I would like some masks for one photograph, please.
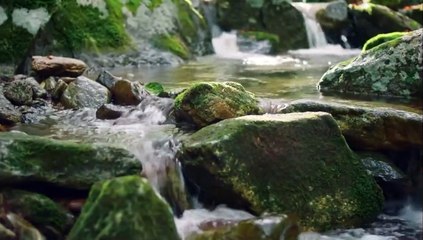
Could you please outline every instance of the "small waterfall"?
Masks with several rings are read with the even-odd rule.
[[[326,40],[325,35],[320,25],[316,20],[315,14],[319,10],[325,7],[328,4],[322,3],[315,4],[307,3],[292,3],[294,7],[298,9],[302,13],[304,20],[305,27],[307,32],[307,36],[310,48],[318,48],[327,46],[328,44]]]

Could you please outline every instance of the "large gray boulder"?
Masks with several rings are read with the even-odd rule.
[[[354,59],[348,60],[331,67],[322,77],[319,83],[319,87],[322,92],[335,92],[355,94],[392,96],[405,97],[420,97],[423,92],[423,78],[419,75],[423,68],[421,64],[422,48],[422,38],[423,28],[409,33],[400,38],[395,39],[384,43],[368,51],[366,51]]]
[[[0,182],[4,184],[13,183],[25,183],[32,182],[45,183],[77,189],[89,189],[94,182],[119,176],[140,173],[142,168],[140,161],[127,151],[123,149],[107,145],[96,145],[82,144],[69,141],[61,141],[35,136],[31,136],[21,133],[0,133],[0,177]]]

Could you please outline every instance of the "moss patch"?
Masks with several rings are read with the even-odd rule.
[[[154,37],[153,42],[154,46],[158,48],[163,50],[168,51],[176,55],[185,60],[189,59],[191,55],[189,50],[188,48],[183,41],[178,35],[160,35],[162,36]]]
[[[366,51],[375,47],[383,43],[399,38],[408,33],[406,32],[391,32],[393,33],[381,34],[380,34],[368,40],[365,44],[362,49],[362,51]]]

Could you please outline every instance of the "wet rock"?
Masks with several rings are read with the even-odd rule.
[[[40,233],[41,232],[37,229],[30,223],[20,216],[14,213],[8,213],[7,216],[8,221],[12,224],[17,236],[19,236],[19,239],[38,240],[43,240],[46,238]]]
[[[322,92],[336,92],[366,95],[377,95],[407,97],[420,97],[423,92],[423,82],[419,75],[422,68],[419,59],[422,53],[422,37],[423,29],[408,33],[404,36],[382,44],[370,51],[365,52],[353,59],[342,62],[330,68],[322,77],[319,83],[319,87]]]
[[[58,100],[60,99],[67,88],[69,86],[63,80],[59,79],[56,84],[56,85],[51,94],[53,99]]]
[[[109,72],[105,70],[103,70],[100,74],[96,80],[99,83],[106,87],[110,90],[112,90],[112,88],[117,81],[122,79],[121,77],[117,77],[113,75]]]
[[[408,192],[411,187],[410,182],[406,175],[383,155],[381,154],[366,152],[362,152],[358,154],[363,164],[369,173],[374,177],[378,184],[382,189],[386,200],[406,200],[405,198],[408,194]]]
[[[176,97],[175,102],[175,115],[178,121],[186,121],[194,123],[199,127],[203,127],[222,120],[252,114],[259,114],[261,111],[258,105],[258,101],[253,94],[245,90],[240,84],[232,82],[226,82],[224,83],[201,83],[195,84]]]
[[[358,45],[361,46],[369,39],[379,34],[392,32],[396,32],[411,31],[419,29],[422,26],[417,22],[398,12],[396,12],[387,7],[370,3],[364,3],[366,4],[354,5],[349,5],[349,15],[353,22],[352,24],[356,33],[354,41],[358,41]]]
[[[0,239],[5,240],[12,240],[16,239],[16,234],[10,230],[8,229],[0,223]]]
[[[89,197],[80,216],[68,236],[68,240],[91,239],[153,239],[174,240],[179,239],[176,229],[171,210],[165,201],[160,197],[156,193],[146,180],[138,176],[126,176],[97,183],[92,187]]]
[[[141,163],[131,154],[127,151],[113,146],[96,144],[97,145],[83,144],[67,141],[59,141],[41,137],[31,136],[19,133],[0,133],[0,165],[2,165],[0,172],[0,181],[5,184],[10,183],[16,184],[20,183],[37,182],[41,184],[45,183],[77,189],[89,189],[92,184],[97,181],[119,176],[131,174],[138,174],[141,170]]]
[[[4,124],[8,125],[16,123],[21,121],[21,113],[12,105],[8,99],[4,97],[3,92],[3,88],[1,84],[0,87],[0,124]]]
[[[9,83],[4,86],[3,93],[6,98],[12,103],[19,106],[22,105],[31,105],[32,102],[34,97],[32,85],[27,81],[25,80],[18,80]]]
[[[218,24],[224,31],[236,30],[251,31],[268,33],[277,35],[280,40],[277,47],[277,52],[308,47],[307,35],[302,14],[299,10],[298,10],[287,1],[273,1],[269,0],[261,1],[250,1],[228,0],[216,0],[216,12]]]
[[[326,7],[316,12],[316,20],[318,21],[325,33],[329,33],[329,35],[335,34],[341,31],[341,29],[347,25],[348,19],[348,4],[343,0],[334,1],[329,3]]]
[[[56,88],[57,82],[54,77],[50,77],[46,79],[45,79],[41,84],[44,89],[48,92],[51,93]]]
[[[61,57],[53,56],[46,56],[48,57],[40,56],[32,56],[32,69],[39,75],[45,77],[54,76],[58,76],[77,77],[83,74],[87,67],[87,65],[82,61],[77,59]]]
[[[69,84],[77,80],[77,78],[69,77],[62,77],[59,79],[63,81],[67,84]]]
[[[351,226],[357,226],[370,221],[378,214],[382,207],[383,201],[382,193],[373,178],[369,175],[360,161],[347,145],[335,121],[330,114],[319,112],[300,113],[254,116],[246,116],[222,121],[216,124],[203,128],[184,140],[178,158],[182,163],[187,182],[199,189],[199,200],[206,204],[223,203],[238,209],[248,209],[259,214],[265,212],[294,213],[300,217],[303,226],[320,230]]]
[[[146,92],[141,84],[137,82],[130,82],[132,81],[121,79],[123,80],[118,80],[114,85],[111,90],[113,98],[114,103],[121,105],[138,105],[145,97],[149,95],[148,92]]]
[[[125,113],[128,112],[128,109],[122,106],[119,106],[111,104],[103,104],[96,112],[96,117],[99,119],[116,119],[120,117]]]
[[[215,239],[238,240],[250,239],[263,240],[277,240],[281,239],[290,240],[297,240],[300,230],[298,225],[295,220],[284,215],[278,216],[268,216],[260,218],[246,220],[240,221],[216,220],[209,222],[205,222],[201,224],[200,228],[202,232],[191,235],[186,238],[188,240],[210,240]]]
[[[63,93],[61,97],[61,102],[65,108],[82,108],[86,107],[91,108],[98,108],[102,105],[110,102],[110,93],[107,88],[96,82],[85,77],[79,77],[73,82],[71,82]]]
[[[7,206],[7,210],[16,214],[22,217],[38,228],[45,235],[49,234],[49,232],[56,232],[61,233],[62,238],[68,229],[69,231],[70,224],[72,223],[72,219],[66,210],[47,197],[40,194],[19,190],[6,189],[0,192],[3,198],[4,203]]]
[[[423,141],[422,137],[423,131],[423,116],[415,113],[387,108],[372,108],[353,106],[309,100],[298,100],[290,103],[281,113],[316,111],[321,111],[330,113],[336,120],[342,132],[348,143],[353,149],[360,150],[393,150],[410,149],[416,147],[423,147]]]

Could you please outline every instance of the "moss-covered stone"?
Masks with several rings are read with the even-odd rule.
[[[21,121],[21,115],[22,115],[3,94],[3,87],[4,86],[0,85],[0,124],[10,125]]]
[[[203,232],[199,233],[195,233],[185,238],[188,240],[216,240],[220,239],[231,240],[243,240],[247,239],[262,240],[278,240],[282,239],[287,240],[298,240],[300,230],[296,221],[291,217],[284,215],[279,216],[269,216],[261,218],[245,220],[238,222],[231,221],[225,222],[213,221],[209,223],[203,223],[200,227]]]
[[[314,113],[308,112],[279,115],[247,116],[223,121],[200,130],[184,141],[178,157],[182,162],[188,182],[192,182],[202,190],[199,194],[200,200],[207,204],[224,203],[232,207],[248,209],[256,213],[268,212],[294,214],[298,215],[305,227],[320,230],[356,226],[372,220],[382,208],[383,198],[380,190],[373,179],[368,174],[359,160],[348,147],[335,121],[330,114],[320,112]]]
[[[352,106],[341,104],[331,103],[319,101],[305,100],[297,100],[292,102],[285,108],[280,113],[305,112],[309,111],[314,112],[320,111],[330,113],[336,120],[341,130],[349,145],[356,150],[404,150],[423,147],[423,118],[420,114],[387,108],[375,108]]]
[[[0,191],[0,194],[3,198],[4,203],[7,207],[8,211],[18,214],[38,228],[45,230],[51,228],[64,235],[70,226],[71,220],[69,213],[63,208],[47,197],[40,194],[19,190],[5,189],[7,190]]]
[[[420,57],[422,53],[422,37],[423,29],[408,33],[401,38],[397,38],[379,45],[370,50],[366,51],[357,57],[347,62],[332,66],[322,77],[319,83],[319,87],[322,92],[336,92],[366,95],[379,95],[405,97],[420,97],[423,92],[423,82],[419,75],[422,69]]]
[[[250,0],[217,0],[217,14],[219,25],[225,30],[259,31],[277,35],[280,40],[278,46],[277,51],[285,51],[290,49],[307,48],[308,44],[307,36],[303,17],[301,13],[287,1],[259,0],[254,1]]]
[[[221,120],[231,118],[252,114],[256,114],[260,113],[260,109],[258,105],[258,101],[253,94],[245,90],[240,84],[232,82],[226,82],[224,83],[199,83],[195,84],[177,96],[175,100],[175,115],[178,120],[185,120],[194,123],[199,127],[203,127]]]
[[[0,133],[0,164],[2,167],[0,170],[0,181],[4,184],[12,184],[33,182],[46,183],[78,189],[88,189],[94,182],[118,176],[140,173],[141,169],[141,163],[131,154],[125,150],[111,146],[105,145],[97,145],[81,144],[73,142],[53,140],[46,138],[26,135],[21,133]]]
[[[362,51],[366,51],[375,47],[381,44],[395,39],[403,36],[408,33],[406,32],[391,32],[393,33],[381,34],[380,34],[368,40],[364,45],[362,49]]]
[[[357,34],[355,41],[359,42],[361,46],[369,39],[379,34],[385,33],[396,32],[412,31],[421,28],[421,25],[417,22],[398,12],[396,12],[387,7],[375,4],[369,3],[358,5],[349,5],[349,12],[350,18],[354,19],[354,27]]]
[[[164,200],[160,198],[146,180],[137,176],[127,176],[96,183],[91,189],[90,194],[79,218],[69,234],[67,239],[71,240],[88,239],[152,239],[175,240],[179,239],[176,229],[171,210]]]
[[[376,4],[388,7],[392,9],[397,9],[403,4],[404,0],[368,0],[369,3]]]

